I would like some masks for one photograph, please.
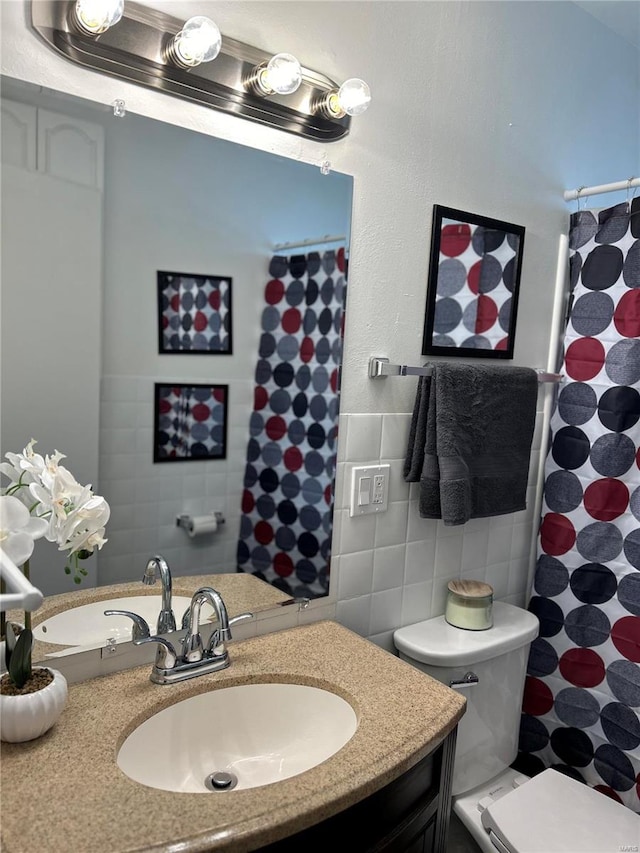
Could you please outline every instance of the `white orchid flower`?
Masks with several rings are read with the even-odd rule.
[[[30,485],[34,483],[40,483],[47,469],[57,465],[58,460],[64,457],[56,451],[53,458],[42,456],[34,452],[33,447],[37,442],[32,438],[20,454],[9,453],[5,455],[8,462],[0,464],[0,472],[10,480],[10,484],[4,490],[4,494],[17,497],[32,512],[33,501],[29,489]]]
[[[34,523],[33,530],[38,532],[32,539],[44,535],[48,541],[57,543],[59,550],[67,551],[69,555],[65,572],[69,574],[74,567],[76,583],[81,581],[79,576],[87,573],[78,563],[105,543],[105,526],[110,516],[110,508],[105,498],[94,494],[90,485],[82,486],[60,462],[65,456],[56,449],[52,455],[43,456],[34,452],[35,439],[32,439],[20,454],[5,453],[8,462],[0,464],[0,472],[12,481],[4,491],[6,499],[11,497],[11,508],[6,512],[16,512],[15,503],[23,508],[19,522],[29,519]],[[33,540],[30,549],[24,535],[28,536],[28,530],[19,526],[2,538],[8,543],[10,537],[13,551],[22,555],[28,552],[27,560],[33,550]]]
[[[96,541],[100,540],[102,546],[102,534],[110,513],[109,505],[103,497],[94,495],[90,487],[80,485],[65,467],[57,466],[54,473],[43,474],[43,484],[33,483],[29,488],[31,495],[40,503],[43,512],[49,516],[47,540],[58,544],[60,550],[68,550],[72,553],[82,550],[94,550],[86,546],[87,540],[103,529]]]
[[[1,466],[1,470],[15,481],[18,481],[25,472],[38,479],[45,466],[45,460],[41,455],[34,452],[33,447],[36,442],[33,438],[23,450],[21,454],[7,453],[5,457],[9,460],[9,464],[5,463]]]
[[[12,496],[0,496],[0,547],[17,566],[23,565],[30,558],[34,548],[34,541],[46,534],[48,526],[47,520],[31,516],[29,511],[21,501]]]

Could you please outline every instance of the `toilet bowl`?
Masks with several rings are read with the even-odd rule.
[[[501,601],[493,604],[493,627],[483,631],[470,631],[449,625],[442,616],[395,630],[394,641],[399,657],[447,685],[465,692],[468,707],[459,724],[452,786],[453,810],[484,853],[618,853],[623,850],[640,850],[640,817],[622,805],[557,770],[549,769],[530,779],[510,768],[517,755],[519,725],[529,646],[538,633],[540,623],[532,613]]]

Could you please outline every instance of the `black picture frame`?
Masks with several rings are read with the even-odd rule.
[[[513,359],[525,231],[524,226],[436,204],[433,209],[430,257],[422,354],[452,357]]]
[[[229,398],[229,388],[227,384],[184,383],[169,381],[154,383],[153,463],[202,461],[227,459],[227,448]]]
[[[232,277],[226,276],[157,271],[158,337],[158,354],[201,355],[229,355],[233,354],[232,327]]]

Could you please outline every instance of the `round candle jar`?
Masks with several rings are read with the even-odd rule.
[[[445,620],[453,626],[468,630],[486,630],[493,625],[492,614],[493,589],[489,584],[479,581],[459,579],[448,582],[448,592],[445,613]]]

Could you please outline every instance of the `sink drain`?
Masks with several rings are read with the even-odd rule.
[[[204,783],[207,789],[214,792],[231,790],[236,787],[238,783],[238,779],[235,774],[223,771],[217,771],[206,777]]]

